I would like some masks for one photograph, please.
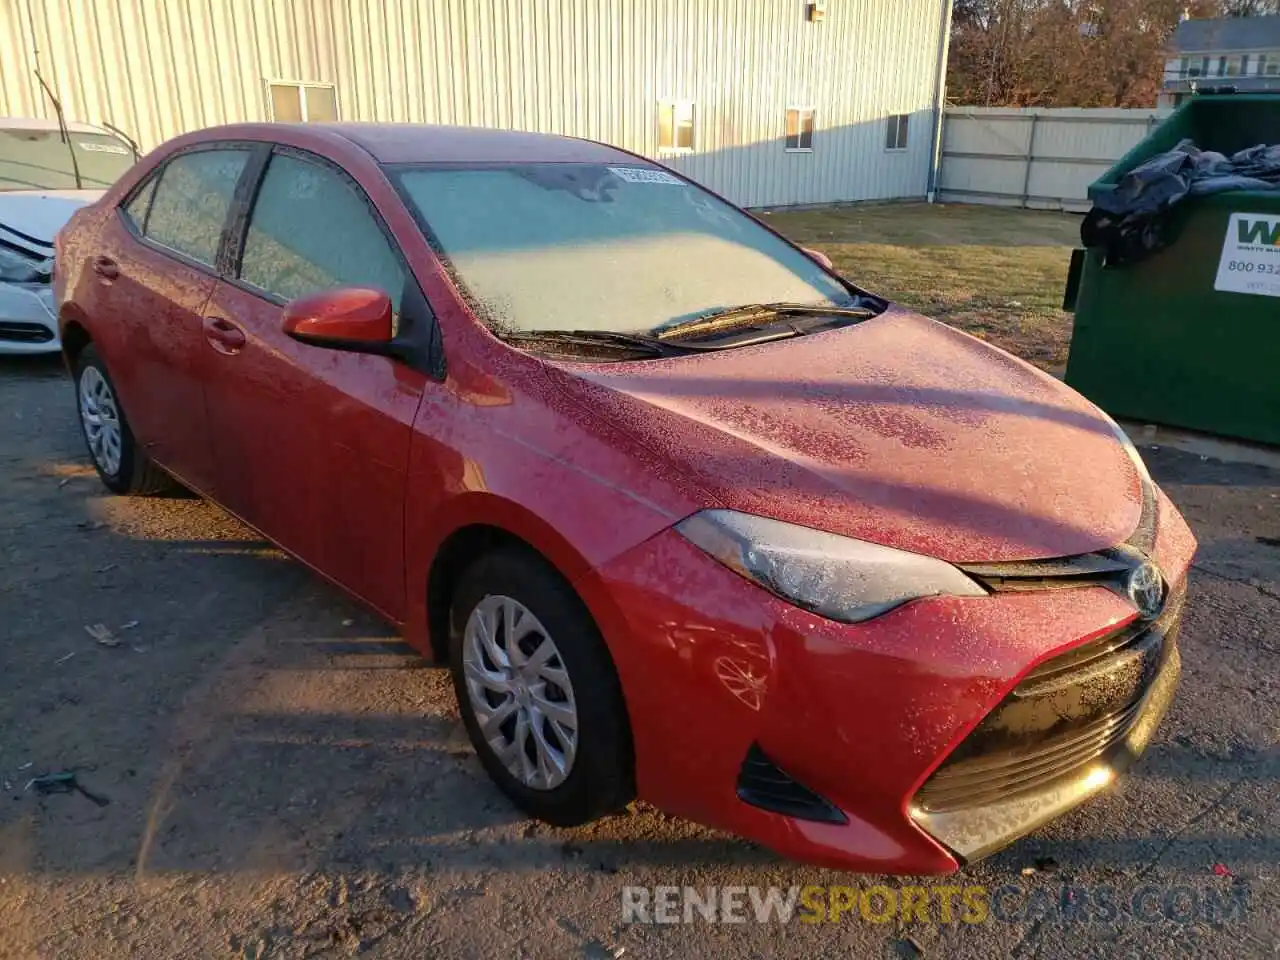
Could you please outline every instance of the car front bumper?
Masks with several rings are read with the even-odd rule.
[[[0,354],[39,354],[56,353],[61,349],[51,287],[47,285],[0,283]]]
[[[578,586],[606,636],[622,683],[633,734],[639,796],[668,812],[736,833],[798,860],[864,872],[944,874],[1021,836],[1106,787],[1146,745],[1176,686],[1178,663],[1174,634],[1178,615],[1131,680],[1142,701],[1102,738],[1101,748],[1028,791],[966,804],[963,790],[949,796],[953,803],[930,803],[928,785],[1002,707],[1028,681],[1071,652],[1105,644],[1135,621],[1134,607],[1111,590],[1097,586],[914,601],[864,624],[838,624],[786,604],[718,564],[670,530],[579,579]],[[1183,583],[1195,542],[1182,519],[1162,495],[1155,557],[1171,584]],[[1019,749],[1061,751],[1057,738],[1097,735],[1081,728],[993,746],[994,760],[1019,760]],[[744,776],[780,801],[773,810],[761,808]],[[1044,757],[1011,771],[1024,778]]]

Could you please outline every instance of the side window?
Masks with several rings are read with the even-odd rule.
[[[159,179],[158,175],[153,174],[124,207],[124,213],[141,234],[145,231],[147,215]]]
[[[220,149],[183,154],[169,161],[160,175],[145,222],[144,236],[210,266],[215,265],[220,238],[238,179],[249,157],[249,151]]]
[[[344,177],[329,168],[285,154],[276,154],[271,158],[247,227],[239,278],[271,294],[287,300],[326,289],[347,286],[359,286],[382,290],[391,297],[397,314],[406,277],[400,259],[375,220],[367,201]]]

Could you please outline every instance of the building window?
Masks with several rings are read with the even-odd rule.
[[[813,139],[815,110],[810,107],[788,107],[786,111],[785,148],[789,151],[811,152],[813,147]]]
[[[1225,65],[1224,76],[1235,77],[1242,75],[1242,58],[1238,56],[1233,56],[1225,58]]]
[[[1265,63],[1265,75],[1270,76],[1275,76],[1280,75],[1280,58],[1274,59],[1268,58]]]
[[[332,122],[338,120],[338,111],[335,85],[327,83],[308,83],[288,81],[268,81],[270,117],[275,122]]]
[[[690,101],[678,101],[671,100],[659,102],[659,131],[658,146],[661,151],[683,152],[692,151],[694,144],[694,104]]]
[[[908,142],[909,115],[895,115],[887,117],[886,136],[886,151],[906,150]]]

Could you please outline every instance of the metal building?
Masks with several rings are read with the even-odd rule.
[[[52,105],[35,77],[37,68],[61,99],[68,119],[112,123],[149,148],[180,132],[225,122],[274,119],[405,121],[489,126],[555,132],[602,140],[665,161],[744,205],[765,206],[924,196],[929,189],[945,66],[950,0],[0,0],[0,115],[53,117]]]

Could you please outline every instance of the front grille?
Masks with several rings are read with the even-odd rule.
[[[44,343],[54,340],[54,334],[49,328],[41,324],[22,322],[0,321],[0,340],[27,343]]]
[[[1039,748],[1018,754],[1012,752],[951,763],[939,769],[920,792],[917,799],[920,808],[933,813],[985,805],[1038,790],[1093,760],[1126,735],[1136,720],[1142,703],[1139,699],[1122,710],[1097,719],[1083,729],[1041,744]]]
[[[953,752],[929,778],[915,797],[916,806],[926,814],[978,808],[1051,789],[1124,742],[1140,719],[1149,690],[1173,652],[1185,592],[1181,588],[1174,592],[1163,615],[1155,621],[1134,623],[1049,660],[1032,670]]]

